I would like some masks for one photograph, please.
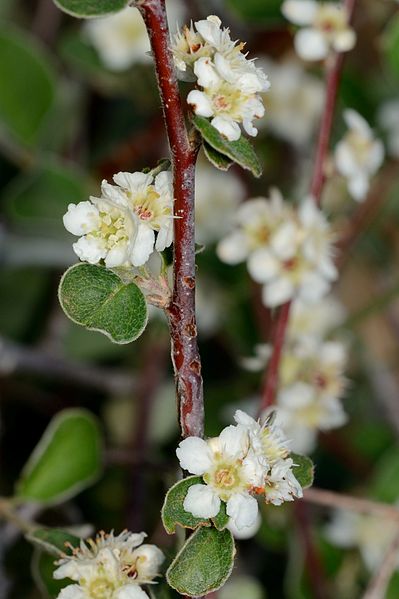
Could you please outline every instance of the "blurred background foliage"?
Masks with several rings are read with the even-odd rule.
[[[61,219],[71,201],[76,203],[98,193],[100,181],[120,170],[138,171],[168,154],[151,58],[117,73],[106,68],[77,20],[62,14],[49,0],[1,0],[0,15],[0,495],[10,495],[19,472],[52,416],[65,407],[85,407],[100,418],[105,438],[104,475],[91,488],[61,506],[47,509],[39,518],[47,524],[79,525],[89,522],[97,529],[142,529],[169,554],[173,554],[173,539],[165,537],[158,514],[165,491],[178,474],[174,452],[178,436],[167,326],[159,313],[153,315],[142,339],[128,346],[113,345],[107,338],[74,325],[62,314],[57,299],[57,285],[63,269],[77,261]],[[353,229],[354,216],[359,210],[335,181],[326,189],[325,206],[331,215],[337,214],[337,229],[351,235],[336,293],[347,309],[347,319],[341,328],[351,345],[345,407],[351,418],[346,427],[321,436],[315,456],[317,486],[397,502],[399,498],[399,297],[399,202],[398,159],[390,155],[375,180],[360,230]],[[211,437],[227,424],[235,406],[259,393],[260,376],[239,367],[240,357],[252,354],[254,344],[269,338],[271,316],[261,305],[258,288],[250,281],[244,266],[229,268],[216,258],[214,238],[198,256],[200,344],[205,385],[206,433]],[[399,12],[395,1],[359,0],[355,23],[359,38],[356,49],[346,59],[332,144],[343,135],[342,108],[356,108],[388,142],[378,118],[381,105],[399,94]],[[255,539],[240,542],[236,571],[220,597],[309,599],[315,597],[303,544],[304,527],[300,511],[287,507],[266,509],[263,524]],[[237,37],[245,39],[251,55],[280,60],[292,52],[292,32],[280,15],[281,0],[185,0],[186,16],[194,20],[216,12]],[[265,127],[256,140],[256,149],[264,164],[264,176],[259,181],[234,166],[234,174],[246,197],[266,195],[271,185],[280,187],[287,196],[297,201],[307,189],[311,170],[315,132],[298,146]],[[315,511],[305,517],[312,519],[312,535],[329,595],[347,599],[358,597],[369,576],[356,550],[344,552],[328,543],[323,533],[326,511]],[[0,597],[13,599],[41,597],[29,565],[33,550],[6,527],[0,535]],[[387,599],[399,597],[399,573],[391,582]],[[320,66],[307,69],[320,80],[324,76]],[[34,558],[35,570],[50,567]],[[273,121],[272,105],[264,121]],[[213,220],[212,204],[204,216]]]

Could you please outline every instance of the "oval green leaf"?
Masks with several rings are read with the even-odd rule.
[[[97,421],[94,416],[85,410],[79,409],[71,409],[60,412],[50,423],[27,463],[16,486],[16,497],[20,500],[32,501],[44,504],[54,504],[65,500],[75,495],[95,481],[101,473],[102,467],[102,446],[101,437]]]
[[[39,528],[26,535],[26,539],[42,551],[54,556],[59,557],[65,554],[71,546],[74,547],[78,547],[80,543],[80,539],[77,537],[61,529],[51,528]]]
[[[194,597],[205,595],[220,588],[226,581],[230,575],[234,564],[235,548],[234,542],[231,532],[227,530],[219,531],[215,528],[200,527],[191,535],[173,561],[166,574],[169,585],[183,595]]]
[[[237,163],[243,168],[251,171],[255,177],[260,177],[262,173],[262,169],[257,156],[251,145],[242,134],[239,140],[235,141],[228,141],[211,125],[210,121],[203,117],[195,115],[191,118],[194,126],[201,134],[206,143],[215,150],[232,161]]]
[[[69,14],[76,17],[85,18],[98,17],[117,12],[121,10],[127,6],[127,0],[54,0],[55,3],[60,9]]]
[[[66,315],[73,321],[91,330],[98,331],[109,337],[114,343],[125,344],[138,338],[144,330],[148,319],[148,311],[145,297],[139,288],[133,283],[126,284],[113,272],[101,266],[79,263],[68,269],[62,277],[59,288],[59,301]]]
[[[188,512],[184,510],[183,503],[189,488],[195,484],[204,484],[201,476],[191,476],[179,481],[173,486],[169,490],[165,498],[161,513],[162,521],[165,529],[168,534],[175,534],[177,524],[184,528],[194,529],[199,526],[210,526],[210,519],[205,519],[197,518]]]
[[[203,147],[205,155],[211,164],[218,169],[223,171],[227,171],[232,165],[233,161],[213,148],[212,146],[205,142],[204,141]]]
[[[307,456],[301,455],[295,453],[291,453],[290,456],[294,463],[292,470],[294,475],[300,484],[304,489],[312,486],[314,478],[314,465],[311,459]]]
[[[0,122],[5,130],[19,142],[29,145],[34,145],[39,141],[41,132],[50,111],[54,105],[56,84],[51,63],[43,51],[31,37],[2,24],[0,28],[0,79],[2,83],[0,87]]]

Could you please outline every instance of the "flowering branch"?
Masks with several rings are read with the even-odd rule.
[[[194,188],[195,164],[199,147],[190,140],[186,129],[177,80],[175,75],[165,8],[165,0],[143,0],[138,6],[146,24],[151,44],[162,102],[167,133],[171,150],[174,182],[174,280],[172,301],[167,311],[169,319],[172,345],[172,358],[175,372],[182,436],[203,436],[203,403],[201,363],[197,342],[197,330],[195,312],[195,247],[194,224]]]
[[[344,57],[343,53],[335,53],[331,60],[331,66],[328,66],[326,84],[326,97],[317,146],[314,167],[310,187],[310,193],[316,204],[320,208],[322,193],[326,178],[325,165],[328,152],[339,84],[340,80]],[[274,404],[278,384],[279,368],[291,307],[291,301],[281,306],[278,312],[272,340],[273,353],[267,367],[265,376],[259,413]],[[351,22],[356,0],[345,0],[344,4]]]

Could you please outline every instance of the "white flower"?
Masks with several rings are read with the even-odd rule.
[[[345,381],[343,375],[343,371],[346,360],[346,348],[341,342],[321,342],[308,339],[304,344],[287,347],[283,354],[280,373],[280,382],[277,398],[277,415],[278,423],[283,429],[285,434],[291,439],[293,450],[300,453],[310,453],[314,448],[318,431],[327,431],[341,426],[346,423],[347,418],[340,400],[345,388]]]
[[[265,499],[266,503],[270,503],[278,506],[287,501],[293,501],[295,497],[301,498],[303,494],[302,488],[292,472],[292,468],[295,464],[291,458],[286,459],[277,461],[272,467],[265,481]]]
[[[298,297],[309,302],[315,302],[328,292],[332,282],[338,275],[332,259],[331,238],[329,227],[322,212],[315,205],[310,197],[302,203],[298,210],[273,231],[268,242],[251,253],[248,259],[248,270],[254,280],[263,285],[263,303],[271,308]]]
[[[330,523],[326,526],[325,531],[327,537],[330,542],[338,547],[347,548],[358,548],[361,554],[363,560],[370,572],[375,572],[380,568],[384,559],[386,552],[393,541],[397,533],[396,529],[389,520],[379,516],[336,510]],[[398,553],[397,564],[397,568],[399,568],[399,555]]]
[[[303,150],[303,145],[308,143],[315,130],[322,112],[325,94],[324,85],[320,80],[306,72],[299,60],[286,59],[278,63],[274,62],[269,59],[263,58],[258,61],[264,70],[268,74],[273,84],[267,94],[267,103],[268,119],[263,119],[259,122],[277,136]]]
[[[64,216],[64,224],[67,230],[81,237],[72,247],[81,260],[94,264],[104,260],[106,266],[110,268],[127,264],[138,266],[142,265],[147,261],[153,250],[162,251],[173,242],[173,198],[171,173],[165,171],[160,173],[154,178],[151,173],[145,174],[141,172],[131,173],[118,173],[113,178],[116,185],[111,185],[103,180],[101,188],[101,198],[91,197],[89,201],[69,205],[68,211]]]
[[[333,296],[327,296],[316,303],[310,304],[301,300],[297,300],[292,304],[287,332],[287,342],[298,342],[305,339],[310,338],[316,339],[321,341],[330,331],[341,324],[345,317],[345,310],[342,304]]]
[[[240,179],[233,172],[222,172],[212,167],[206,162],[201,161],[198,165],[196,175],[196,241],[201,244],[210,244],[218,241],[231,230],[238,207],[245,198],[245,191]]]
[[[282,11],[285,17],[293,23],[305,27],[296,33],[294,42],[297,53],[303,60],[319,60],[327,58],[331,51],[344,52],[351,50],[354,46],[356,41],[356,35],[349,25],[347,11],[343,4],[330,2],[319,2],[315,0],[284,0],[282,7]]]
[[[252,526],[256,520],[258,509],[257,500],[249,494],[251,489],[261,485],[263,477],[263,469],[251,452],[246,431],[243,427],[235,426],[229,426],[222,431],[219,437],[206,441],[196,437],[189,437],[181,442],[176,451],[181,467],[193,474],[202,476],[205,484],[196,484],[191,486],[184,501],[184,509],[197,517],[206,518],[214,517],[220,512],[221,500],[227,503],[226,509],[228,514],[238,529]]]
[[[349,130],[344,137],[337,145],[335,151],[335,162],[337,171],[347,179],[349,192],[355,200],[360,201],[364,200],[369,189],[369,183],[370,179],[377,171],[383,162],[384,156],[384,148],[382,142],[374,137],[373,131],[363,117],[353,110],[349,109],[344,112],[344,118]]]
[[[80,547],[74,550],[72,554],[64,557],[57,562],[58,567],[54,572],[54,578],[58,580],[68,578],[77,583],[69,585],[60,592],[57,599],[148,599],[148,595],[140,588],[141,584],[152,583],[154,578],[159,575],[159,569],[164,559],[162,552],[153,545],[141,545],[145,537],[145,533],[134,534],[124,531],[119,535],[100,533],[95,540],[82,541]]]
[[[84,25],[84,32],[88,39],[97,51],[103,64],[109,69],[115,71],[124,71],[136,63],[149,62],[150,44],[147,31],[142,17],[138,9],[133,7],[128,7],[107,17],[88,20]],[[171,29],[175,29],[178,21],[182,21],[184,8],[180,0],[168,0],[168,12]]]
[[[289,453],[288,448],[289,444],[282,430],[275,424],[273,416],[266,418],[262,424],[241,410],[236,410],[234,417],[236,423],[246,429],[248,433],[251,446],[255,454],[259,460],[266,468],[288,457]]]
[[[208,118],[212,117],[211,124],[225,137],[230,141],[238,140],[241,135],[240,124],[250,136],[255,136],[257,131],[253,124],[254,119],[261,118],[264,114],[264,105],[258,93],[267,90],[270,86],[267,76],[250,60],[242,52],[244,45],[231,41],[229,29],[222,29],[220,18],[210,15],[206,20],[196,22],[194,26],[184,28],[183,33],[177,34],[173,48],[176,66],[186,79],[192,77],[200,89],[193,90],[188,94],[187,101],[197,115]]]
[[[247,259],[255,250],[264,246],[268,241],[276,228],[280,225],[288,218],[289,212],[288,208],[284,204],[282,196],[278,190],[272,190],[271,195],[269,200],[262,198],[251,199],[245,202],[238,208],[234,221],[237,228],[217,245],[217,253],[220,259],[228,264],[237,264]]]
[[[380,107],[378,117],[379,123],[387,136],[387,142],[389,154],[395,158],[399,158],[399,100],[394,99],[386,102]]]

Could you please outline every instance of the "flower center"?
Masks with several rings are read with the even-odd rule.
[[[88,587],[88,596],[92,599],[111,599],[115,588],[114,584],[108,579],[104,577],[105,578],[96,578]]]
[[[222,468],[224,469],[218,470],[215,474],[215,481],[217,486],[225,488],[230,489],[234,486],[236,482],[236,478],[231,470],[227,468]]]
[[[147,208],[142,205],[137,205],[139,206],[135,206],[134,210],[141,220],[147,221],[152,219],[154,215],[153,211],[148,208]]]

